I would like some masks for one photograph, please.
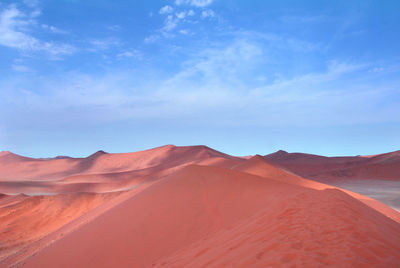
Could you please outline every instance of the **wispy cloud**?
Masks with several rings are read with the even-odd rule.
[[[290,78],[278,77],[272,81],[256,85],[247,77],[242,75],[246,69],[257,67],[257,58],[262,56],[263,51],[259,44],[246,40],[240,40],[226,48],[206,50],[203,55],[188,62],[181,71],[171,78],[163,82],[153,99],[159,99],[165,106],[161,114],[175,118],[182,114],[197,116],[206,122],[212,122],[223,125],[230,124],[243,126],[248,124],[258,126],[295,125],[299,126],[320,125],[354,124],[398,121],[393,112],[400,113],[400,108],[394,103],[382,108],[376,113],[376,103],[386,100],[396,91],[396,81],[390,81],[378,87],[368,81],[367,65],[340,62],[336,61],[327,62],[325,71],[307,73]],[[246,111],[243,115],[238,111]]]
[[[115,25],[110,25],[106,27],[108,30],[112,31],[117,32],[121,30],[121,26],[119,25],[113,24]]]
[[[213,0],[176,0],[175,3],[177,5],[189,5],[197,7],[205,7],[211,4],[212,4]]]
[[[13,64],[12,67],[13,70],[17,72],[26,72],[30,71],[30,68],[24,65],[20,64]]]
[[[39,0],[23,0],[24,4],[25,4],[30,7],[34,8],[39,6]]]
[[[29,29],[38,24],[37,23],[36,18],[37,14],[26,14],[18,9],[15,5],[11,5],[0,11],[0,45],[20,50],[25,53],[39,51],[45,52],[55,56],[62,55],[71,54],[75,52],[76,48],[69,44],[57,43],[41,40],[29,34]],[[56,27],[51,29],[56,30]]]
[[[191,32],[190,31],[186,29],[181,29],[183,30],[179,30],[179,33],[186,35],[187,35]]]
[[[159,10],[159,14],[167,14],[172,13],[174,9],[171,7],[171,6],[167,5],[163,7]]]
[[[109,38],[99,39],[93,39],[89,41],[89,44],[90,46],[88,50],[92,52],[97,52],[107,50],[113,47],[116,47],[121,46],[121,42],[119,39],[110,37]]]
[[[164,23],[164,25],[162,29],[162,33],[170,32],[171,31],[175,29],[181,22],[185,20],[185,18],[190,17],[195,15],[195,12],[192,10],[184,10],[182,11],[176,12],[175,14],[171,14],[166,17]]]
[[[62,30],[54,26],[45,24],[41,24],[42,29],[43,29],[52,33],[61,34],[65,34],[68,32],[63,30]]]
[[[168,15],[165,20],[164,23],[164,25],[162,29],[163,31],[168,32],[176,28],[178,24],[179,20],[179,18],[172,15]]]
[[[212,17],[216,16],[215,15],[215,12],[212,10],[203,10],[202,13],[201,12],[203,18]]]
[[[144,40],[145,43],[152,43],[158,40],[163,37],[171,38],[177,35],[173,33],[179,33],[185,35],[194,31],[189,31],[186,26],[185,29],[179,29],[179,27],[188,23],[195,24],[199,22],[199,18],[203,18],[213,17],[217,14],[211,9],[203,10],[202,9],[209,5],[214,1],[210,0],[176,0],[172,6],[168,5],[161,7],[158,13],[161,15],[166,16],[164,20],[163,26],[157,30],[157,33],[147,36]],[[194,18],[198,14],[197,20]],[[197,13],[196,9],[200,9]],[[193,19],[189,19],[190,16]]]
[[[160,39],[160,35],[156,34],[151,35],[146,37],[145,36],[144,43],[148,44],[153,43],[159,39]]]
[[[131,78],[141,76],[134,73],[113,73],[101,76],[78,74],[69,74],[68,79],[56,79],[39,83],[41,91],[31,90],[32,82],[14,83],[3,81],[4,97],[1,102],[3,107],[15,107],[21,113],[21,107],[30,107],[29,115],[23,115],[38,118],[65,115],[63,120],[75,124],[90,119],[93,124],[99,124],[121,120],[172,120],[176,122],[182,122],[190,118],[196,118],[196,123],[212,125],[269,126],[284,125],[299,126],[352,124],[378,122],[398,122],[399,106],[392,102],[380,108],[376,108],[378,104],[386,101],[395,93],[399,81],[390,80],[378,86],[369,79],[371,67],[367,64],[354,63],[335,60],[325,62],[325,70],[307,72],[293,76],[266,73],[260,68],[269,54],[262,40],[249,39],[244,36],[239,36],[230,42],[217,44],[194,52],[192,56],[182,63],[180,70],[165,79],[153,77],[150,84],[139,84]],[[136,51],[121,52],[120,57],[136,57]],[[255,81],[259,75],[272,76],[272,79]],[[385,75],[381,72],[374,75]]]
[[[143,54],[138,50],[134,49],[125,51],[122,52],[117,54],[117,58],[123,59],[121,58],[127,58],[141,60],[143,58]]]

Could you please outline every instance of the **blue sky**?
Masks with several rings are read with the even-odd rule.
[[[235,155],[266,154],[280,149],[330,155],[349,155],[381,153],[400,149],[400,31],[400,1],[291,1],[187,0],[133,1],[24,0],[26,1],[0,1],[0,149],[36,157],[61,155],[84,156],[100,149],[111,152],[135,151],[166,144],[186,145],[203,144]]]

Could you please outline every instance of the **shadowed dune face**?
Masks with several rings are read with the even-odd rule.
[[[304,177],[326,182],[344,178],[355,179],[378,179],[400,181],[400,151],[366,157],[357,156],[353,157],[328,157],[299,153],[289,153],[282,151],[278,151],[278,152],[264,156],[264,158],[272,163]]]
[[[326,157],[317,155],[298,153],[288,153],[284,151],[280,151],[264,156],[263,158],[274,164],[293,172],[301,176],[308,178],[320,173],[328,171],[339,170],[345,168],[350,168],[356,166],[360,164],[364,164],[368,159],[361,157]]]
[[[204,146],[192,146],[178,147],[170,145],[134,153],[110,154],[100,151],[85,158],[32,159],[5,152],[0,152],[0,267],[25,263],[26,267],[202,267],[218,267],[229,266],[233,263],[245,267],[288,267],[297,266],[318,267],[322,266],[347,267],[395,267],[400,261],[400,213],[373,199],[323,183],[327,179],[336,179],[335,172],[346,168],[353,170],[379,165],[375,172],[393,176],[391,169],[398,164],[398,155],[392,153],[368,157],[326,157],[302,154],[291,154],[281,151],[271,155],[242,158],[230,156]],[[303,178],[300,174],[320,174],[320,182]],[[345,175],[344,179],[362,179]],[[321,174],[328,174],[325,179]]]

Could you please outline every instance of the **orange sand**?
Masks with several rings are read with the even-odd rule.
[[[0,151],[0,204],[0,268],[23,263],[28,267],[257,267],[400,267],[400,213],[373,199],[305,178],[298,175],[315,173],[324,174],[343,168],[359,168],[363,165],[376,165],[372,172],[384,174],[385,178],[396,175],[393,167],[397,164],[397,154],[378,155],[373,157],[327,158],[318,156],[280,152],[265,157],[257,156],[246,159],[227,155],[204,146],[177,147],[170,145],[139,152],[120,154],[108,154],[100,151],[86,158],[32,159]]]
[[[379,179],[399,181],[400,179],[400,151],[366,157],[359,156],[349,157],[327,157],[315,155],[299,153],[289,153],[282,151],[277,152],[263,157],[274,164],[301,176],[323,182],[328,182],[343,179]]]

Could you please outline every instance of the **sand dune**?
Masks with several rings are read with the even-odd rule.
[[[346,189],[378,200],[400,211],[400,151],[368,156],[342,157],[327,157],[298,153],[289,153],[282,151],[277,152],[263,157],[269,161],[269,162],[291,172],[303,177],[334,186]],[[375,201],[369,200],[364,201],[371,204]]]
[[[10,196],[3,197],[0,202],[4,199],[8,199],[0,208],[0,239],[1,243],[0,260],[2,260],[6,257],[21,251],[26,245],[43,237],[58,229],[72,220],[82,215],[101,204],[109,200],[117,194],[79,194],[75,193],[67,195],[41,196],[35,196],[33,197],[24,195]]]
[[[155,179],[166,175],[188,164],[203,164],[229,167],[245,160],[227,155],[205,146],[193,146],[179,147],[168,145],[148,150],[131,153],[108,154],[102,151],[97,152],[86,158],[75,158],[53,159],[46,160],[21,157],[5,151],[0,157],[0,193],[13,194],[23,193],[36,195],[41,193],[48,194],[67,193],[79,191],[84,192],[103,192],[119,190],[132,187],[139,181],[150,178]]]
[[[345,266],[369,263],[378,267],[388,267],[396,265],[400,257],[400,225],[339,190],[328,190],[320,191],[281,182],[241,172],[217,167],[189,166],[157,183],[101,215],[94,220],[62,238],[33,257],[26,260],[27,267],[110,267],[117,265],[124,267],[144,267],[156,264],[169,267],[197,267],[208,263],[217,267],[223,264],[234,263],[245,265],[260,265],[277,264],[294,265],[300,262],[306,265],[317,266],[322,264]],[[361,242],[368,243],[365,247],[360,247]],[[312,254],[301,254],[305,251],[315,252]],[[334,256],[328,256],[335,250]]]
[[[97,152],[86,158],[74,158],[52,159],[45,160],[39,159],[27,158],[13,154],[9,152],[4,152],[0,159],[0,178],[2,181],[33,180],[59,180],[68,176],[79,174],[104,173],[109,173],[129,171],[148,168],[163,165],[176,166],[182,164],[192,164],[209,159],[223,159],[235,161],[243,161],[243,159],[227,155],[205,146],[189,146],[177,147],[172,145],[168,145],[147,150],[130,153],[124,153],[108,154],[102,151]]]
[[[334,189],[341,190],[346,193],[353,197],[390,218],[400,223],[400,214],[396,211],[384,204],[378,201],[363,195],[343,189],[330,185],[322,183],[317,182],[312,180],[305,179],[299,176],[276,167],[271,164],[261,156],[257,155],[245,162],[233,167],[233,169],[260,176],[275,180],[300,186],[317,190]]]
[[[242,159],[229,156],[204,146],[183,147],[165,146],[139,152],[123,154],[108,154],[102,151],[97,152],[84,159],[65,158],[61,159],[39,159],[27,158],[8,152],[0,152],[0,175],[0,183],[1,203],[0,212],[8,217],[4,222],[17,222],[23,217],[27,222],[23,228],[20,224],[1,226],[5,234],[10,233],[19,234],[18,240],[12,237],[8,240],[4,240],[0,248],[0,260],[19,251],[27,245],[34,243],[61,227],[116,196],[122,192],[134,192],[151,184],[157,180],[181,169],[185,166],[197,162],[220,166],[231,166],[237,164]],[[39,221],[45,218],[52,222],[52,226],[35,222],[36,216]],[[32,208],[37,206],[46,207],[47,214],[43,214]],[[76,197],[89,196],[94,200],[84,201]],[[32,225],[36,226],[35,232],[24,230]],[[15,203],[22,198],[23,202],[16,208]],[[66,208],[76,210],[75,214],[67,212]],[[21,259],[17,256],[12,258],[9,263]],[[102,200],[101,196],[111,196]],[[60,201],[65,200],[65,205]],[[115,172],[103,172],[112,170]]]
[[[400,151],[365,157],[360,156],[348,157],[327,157],[315,155],[299,153],[289,153],[282,151],[278,151],[278,152],[264,156],[264,158],[277,165],[304,177],[326,182],[331,181],[349,178],[354,179],[369,179],[400,180]]]
[[[351,157],[328,157],[310,154],[298,153],[288,153],[282,150],[277,152],[264,156],[264,158],[272,163],[281,167],[285,169],[293,172],[303,177],[309,178],[314,176],[319,173],[329,171],[353,167],[365,163],[368,159],[361,157],[357,156]]]
[[[213,233],[165,258],[159,260],[151,267],[229,267],[233,262],[235,267],[398,267],[400,254],[399,249],[399,226],[338,190],[324,190],[298,194],[284,201],[276,207],[261,210],[252,216],[236,223],[233,227]]]
[[[169,145],[139,152],[114,154],[99,151],[85,158],[32,159],[6,152],[0,152],[0,268],[23,263],[28,267],[221,267],[227,266],[254,267],[330,266],[339,267],[396,267],[400,261],[400,213],[373,199],[325,183],[323,175],[318,181],[304,178],[324,174],[331,178],[338,178],[332,172],[346,168],[354,170],[374,166],[374,173],[394,176],[399,157],[398,152],[367,157],[327,157],[297,153],[291,154],[282,151],[269,155],[240,158],[224,154],[205,146],[189,146],[179,147]]]

